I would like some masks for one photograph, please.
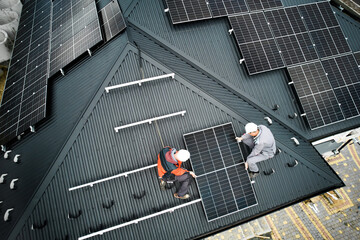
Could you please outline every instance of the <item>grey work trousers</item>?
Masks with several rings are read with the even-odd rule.
[[[268,159],[273,157],[272,155],[271,157],[261,154],[260,152],[260,154],[253,156],[248,157],[246,161],[248,164],[249,170],[253,172],[258,172],[259,170],[258,166],[255,164],[258,162],[260,162]],[[255,145],[253,141],[253,139],[244,139],[243,142],[252,149],[253,149]]]
[[[178,196],[182,197],[183,196],[188,193],[189,188],[193,177],[187,172],[180,176],[175,176],[175,181],[177,181],[181,184],[180,185],[179,189],[177,189]]]

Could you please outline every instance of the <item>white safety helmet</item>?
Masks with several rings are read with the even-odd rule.
[[[254,123],[250,122],[251,123],[247,123],[245,126],[245,130],[247,134],[253,132],[254,132],[258,130],[258,126]]]
[[[176,159],[182,162],[183,162],[187,161],[190,157],[190,152],[187,150],[182,149],[178,151],[175,155],[176,155]]]

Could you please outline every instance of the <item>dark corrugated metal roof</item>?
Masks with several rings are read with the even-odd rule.
[[[226,17],[182,24],[178,25],[172,25],[167,15],[163,10],[165,5],[160,1],[148,1],[144,2],[139,2],[128,15],[128,21],[144,33],[153,39],[157,40],[159,44],[179,55],[185,60],[200,68],[208,74],[212,75],[235,91],[246,97],[252,102],[262,106],[263,110],[273,115],[297,132],[302,133],[304,137],[310,140],[318,139],[359,125],[359,117],[334,124],[315,130],[310,130],[305,119],[299,117],[295,119],[289,119],[287,115],[295,113],[301,114],[294,90],[288,84],[289,78],[285,69],[278,70],[250,76],[245,72],[245,66],[239,64],[240,57],[236,42],[232,35],[227,34],[230,26]],[[352,26],[351,29],[344,31],[353,50],[356,50],[359,41],[355,41],[360,38],[360,23],[350,18],[333,8],[337,13],[339,21],[341,25]],[[312,1],[293,1],[292,5],[316,2]],[[275,112],[271,110],[276,103],[280,106],[279,110]],[[153,14],[145,14],[150,11]],[[344,22],[344,18],[349,22]]]
[[[56,158],[73,129],[78,124],[78,120],[82,115],[87,105],[90,102],[102,81],[110,69],[117,57],[114,53],[119,52],[126,41],[126,36],[123,36],[94,54],[92,58],[87,59],[78,66],[71,70],[65,77],[49,81],[48,119],[36,129],[36,134],[25,135],[16,145],[11,148],[12,152],[9,157],[12,158],[17,154],[21,154],[21,165],[14,164],[11,160],[5,161],[0,161],[0,169],[9,173],[6,184],[0,185],[1,200],[3,201],[1,208],[4,213],[8,208],[15,207],[12,216],[13,221],[7,222],[0,221],[0,236],[6,236],[9,231],[13,226],[16,220],[21,217],[26,206]],[[13,178],[19,178],[18,189],[14,191],[10,190],[8,185]]]
[[[157,150],[161,149],[161,144],[154,125],[147,124],[115,132],[112,127],[186,109],[186,115],[158,121],[158,125],[166,145],[183,147],[182,134],[221,123],[232,121],[237,131],[243,130],[244,119],[234,112],[219,103],[208,94],[195,87],[180,76],[176,76],[175,80],[167,79],[112,91],[108,94],[101,88],[84,116],[84,125],[73,132],[68,150],[64,159],[57,159],[62,163],[54,176],[47,175],[52,179],[17,238],[44,239],[64,238],[67,234],[71,239],[88,234],[88,230],[106,228],[151,214],[180,204],[179,200],[172,197],[172,191],[160,192],[155,168],[97,185],[90,189],[82,189],[71,192],[66,191],[69,187],[130,170],[154,164],[156,160]],[[304,195],[315,194],[335,186],[341,186],[341,182],[319,155],[314,154],[308,159],[299,158],[299,164],[295,169],[286,166],[297,154],[283,145],[284,152],[272,159],[260,164],[261,169],[275,168],[277,172],[270,176],[260,176],[254,186],[258,197],[259,205],[210,223],[207,222],[200,203],[192,206],[105,234],[96,239],[116,239],[141,238],[141,233],[147,232],[147,239],[175,239],[192,238],[221,227],[253,217],[304,198]],[[138,71],[132,71],[138,67],[136,49],[129,46],[129,51],[109,83],[105,82],[108,86],[138,80]],[[145,77],[157,76],[170,71],[143,53],[143,62]],[[174,231],[172,225],[177,225],[184,220],[188,226],[197,226],[180,233]],[[49,224],[43,229],[31,231],[30,228],[33,223],[43,222],[46,218]],[[77,213],[80,209],[83,213],[78,219],[70,220],[66,218],[68,213]],[[191,189],[192,200],[200,197],[194,182]],[[112,200],[116,204],[109,210],[102,207],[103,203],[107,204]],[[310,144],[305,142],[301,144],[305,150],[313,150]],[[133,194],[138,195],[145,191],[145,196],[140,199],[134,199]],[[275,132],[282,127],[274,123],[271,127]],[[158,225],[164,226],[160,233],[155,230]],[[277,187],[285,182],[288,182],[280,191]],[[321,169],[308,163],[309,159],[314,165],[320,164]],[[196,70],[191,74],[197,78]],[[291,182],[287,181],[291,174]]]
[[[108,227],[156,212],[180,204],[169,191],[160,193],[155,169],[150,169],[138,174],[96,185],[92,188],[68,192],[69,187],[123,172],[154,164],[157,153],[162,147],[154,125],[144,125],[115,133],[112,127],[186,109],[186,117],[176,117],[158,122],[166,145],[183,147],[182,134],[207,127],[231,121],[239,135],[243,130],[243,124],[249,121],[265,124],[264,116],[270,116],[275,122],[270,126],[283,153],[271,160],[260,163],[261,170],[275,168],[276,174],[269,176],[260,175],[255,186],[260,205],[229,216],[218,221],[207,223],[201,203],[108,233],[97,239],[143,238],[145,232],[149,239],[170,238],[190,238],[241,222],[330,189],[342,186],[342,182],[311,145],[309,141],[359,124],[359,118],[336,124],[311,132],[302,118],[290,120],[286,115],[299,111],[295,96],[287,85],[288,77],[285,69],[248,77],[244,66],[237,64],[240,56],[234,40],[227,32],[229,25],[226,18],[221,18],[173,26],[164,12],[161,1],[153,0],[145,1],[127,0],[120,3],[129,26],[126,32],[106,45],[92,57],[74,69],[66,76],[53,82],[49,97],[51,106],[48,119],[41,125],[36,134],[27,136],[12,148],[13,152],[22,154],[22,166],[0,160],[0,168],[11,173],[9,179],[20,176],[19,189],[10,192],[7,185],[0,186],[2,204],[2,210],[15,206],[11,223],[0,222],[0,236],[4,239],[11,230],[11,239],[62,239],[79,237],[97,229]],[[140,87],[135,86],[105,94],[103,88],[110,84],[122,83],[140,79],[137,51],[133,45],[124,46],[128,40],[137,44],[141,48],[145,77],[175,72],[176,80],[163,79]],[[359,37],[359,23],[334,8],[352,50],[359,50],[359,42],[352,40]],[[161,230],[156,226],[178,225],[186,220],[187,224],[180,235],[169,227]],[[286,168],[286,163],[295,158],[301,163],[295,168]],[[78,219],[67,220],[68,213],[76,214],[80,209],[83,213]],[[47,225],[42,229],[31,230],[32,223],[40,224],[47,220]],[[309,0],[283,1],[290,5],[314,2]],[[112,201],[116,202],[109,211],[101,206]],[[194,199],[200,197],[194,184],[191,191]],[[144,189],[146,195],[140,199],[134,199],[132,194],[140,194]],[[290,138],[296,136],[301,146],[295,147]],[[274,113],[271,109],[274,104],[280,104],[280,109]],[[290,183],[277,189],[284,182]],[[77,96],[75,103],[72,96]]]

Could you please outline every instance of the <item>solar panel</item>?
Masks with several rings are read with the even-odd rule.
[[[52,30],[51,49],[50,76],[54,75],[57,72],[65,67],[89,49],[102,41],[102,39],[96,5],[94,0],[79,1],[71,0],[54,1],[53,11]]]
[[[235,139],[235,134],[231,123],[225,124],[198,131],[192,133],[184,134],[184,139],[186,147],[190,152],[191,156],[190,160],[194,171],[197,176],[196,181],[199,189],[208,222],[219,218],[238,211],[242,210],[258,204],[247,172],[244,167],[244,163],[243,156],[238,144]]]
[[[102,17],[102,22],[103,22],[102,26],[104,30],[105,34],[105,38],[107,42],[108,41],[125,29],[126,27],[125,21],[123,16],[119,5],[117,1],[111,1],[110,3],[106,5],[103,9],[99,10]]]
[[[359,99],[359,93],[358,93],[360,81],[360,71],[352,53],[351,54],[335,57],[321,61],[288,68],[289,73],[300,101],[305,113],[310,126],[313,129],[360,115],[359,108],[357,102]]]
[[[41,120],[45,117],[47,84],[49,56],[50,26],[49,22],[51,11],[51,0],[39,0],[37,1],[29,1],[24,4],[17,35],[14,46],[14,49],[10,65],[5,88],[0,109],[0,126],[2,126],[0,134],[0,143],[5,144]]]
[[[356,60],[358,65],[360,66],[360,52],[356,52],[355,54],[354,52],[354,56]]]
[[[173,24],[174,24],[193,21],[199,20],[208,19],[212,17],[207,2],[204,0],[166,0],[166,3],[169,9],[171,19]]]
[[[230,15],[238,13],[247,12],[248,12],[248,9],[246,5],[245,0],[208,0],[209,5],[212,15],[212,17],[218,17]]]

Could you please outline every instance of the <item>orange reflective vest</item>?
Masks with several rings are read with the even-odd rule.
[[[171,151],[172,150],[170,147],[166,147],[162,149],[158,155],[158,161],[157,165],[158,169],[158,174],[160,178],[167,172],[175,175],[176,176],[180,176],[187,172],[188,172],[188,170],[181,168],[182,161],[181,163],[179,160],[177,164],[173,164],[173,163],[167,161],[165,156],[167,152]]]

